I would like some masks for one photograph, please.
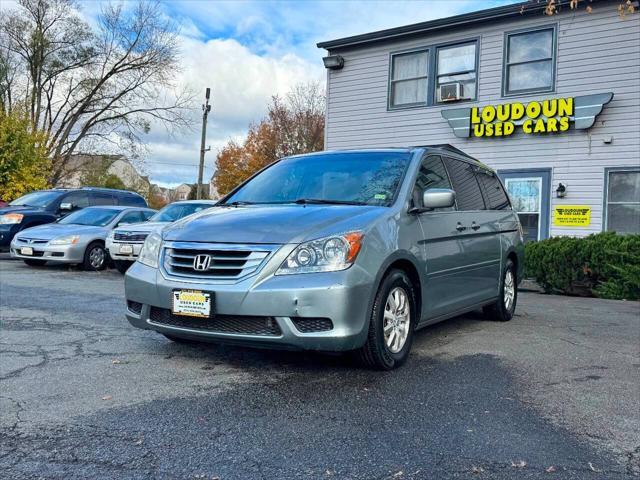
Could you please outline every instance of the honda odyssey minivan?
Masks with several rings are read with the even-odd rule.
[[[355,351],[367,365],[388,370],[406,362],[416,329],[483,307],[486,316],[499,321],[510,321],[516,308],[518,284],[523,274],[523,241],[520,223],[500,180],[490,168],[451,146],[441,146],[324,152],[288,157],[269,165],[228,194],[214,208],[195,214],[147,237],[136,263],[128,271],[125,278],[128,321],[135,327],[155,330],[175,341],[215,341],[264,347],[329,351]]]

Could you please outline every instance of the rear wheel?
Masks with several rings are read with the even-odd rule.
[[[500,286],[500,294],[495,304],[484,307],[483,312],[488,319],[505,322],[513,319],[517,301],[517,291],[516,270],[515,265],[512,260],[507,260],[501,279]]]
[[[24,259],[24,263],[29,266],[43,266],[48,262],[45,260],[25,259]]]
[[[130,267],[133,263],[134,262],[124,261],[114,260],[114,263],[113,261],[115,267],[121,274],[125,274]]]
[[[84,270],[102,270],[106,268],[107,262],[107,254],[105,250],[104,245],[99,242],[94,242],[89,245],[85,251],[84,260],[82,265]]]
[[[407,360],[412,344],[417,312],[414,288],[406,273],[400,270],[393,270],[383,280],[376,295],[369,324],[369,329],[366,343],[358,352],[360,358],[365,365],[382,370],[390,370],[400,366]]]

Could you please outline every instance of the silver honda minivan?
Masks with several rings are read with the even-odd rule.
[[[126,273],[127,320],[135,327],[155,330],[175,341],[215,341],[264,347],[332,351],[355,351],[367,365],[388,370],[406,362],[416,329],[481,307],[489,318],[501,321],[511,320],[517,302],[517,286],[523,274],[523,238],[520,223],[500,180],[491,169],[452,146],[442,146],[322,152],[285,158],[269,165],[224,197],[216,207],[191,216],[147,237],[137,262]]]

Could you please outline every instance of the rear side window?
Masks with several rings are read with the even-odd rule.
[[[93,193],[92,196],[92,201],[93,205],[98,206],[111,205],[115,205],[117,204],[116,200],[113,195],[108,194],[104,193]]]
[[[510,205],[508,198],[501,183],[495,175],[491,172],[479,171],[477,177],[480,184],[485,195],[485,200],[489,209],[494,210],[501,210],[508,209]]]
[[[147,203],[141,196],[132,194],[125,194],[119,196],[119,205],[126,206],[147,207]]]
[[[475,174],[473,166],[465,162],[449,158],[445,158],[445,162],[455,191],[458,210],[464,211],[483,210],[486,208],[480,187]]]

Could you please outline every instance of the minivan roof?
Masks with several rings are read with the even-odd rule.
[[[480,161],[454,146],[449,144],[433,144],[429,145],[422,145],[403,147],[388,147],[365,149],[345,149],[321,151],[298,155],[294,155],[284,158],[290,158],[328,154],[361,153],[373,153],[396,152],[400,151],[402,152],[411,153],[417,150],[437,150],[441,153],[445,153],[454,154],[474,162],[481,163]]]

